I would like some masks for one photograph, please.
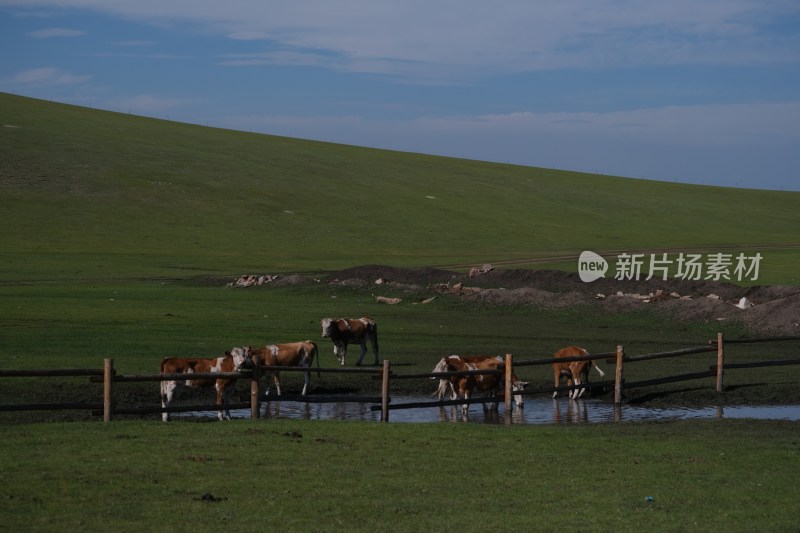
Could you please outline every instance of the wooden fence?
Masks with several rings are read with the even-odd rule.
[[[381,412],[380,421],[389,421],[389,410],[450,406],[494,401],[487,398],[478,398],[421,402],[391,403],[390,388],[392,380],[443,378],[460,375],[489,374],[502,375],[505,382],[503,402],[508,421],[512,408],[512,396],[572,391],[588,385],[561,386],[522,391],[512,391],[512,374],[517,367],[549,365],[555,362],[588,361],[604,360],[615,365],[614,380],[591,382],[587,387],[614,387],[614,404],[621,405],[625,390],[642,387],[704,378],[715,377],[715,391],[722,393],[725,370],[800,364],[800,359],[788,359],[739,363],[725,363],[725,346],[729,344],[800,340],[800,336],[789,336],[726,340],[720,332],[716,339],[703,346],[685,348],[673,351],[628,356],[621,345],[613,352],[602,353],[558,359],[547,358],[515,362],[511,354],[506,354],[504,371],[494,370],[410,374],[392,373],[390,361],[384,360],[382,369],[342,368],[318,368],[310,371],[318,372],[359,374],[381,377],[381,396],[321,395],[281,395],[280,401],[297,401],[311,403],[346,402],[373,403],[372,410]],[[0,405],[0,411],[16,411],[86,409],[101,413],[105,422],[110,422],[115,415],[138,415],[168,412],[217,411],[218,405],[201,405],[143,408],[119,408],[114,403],[114,391],[117,383],[153,381],[186,380],[187,374],[118,375],[111,359],[105,359],[103,369],[0,370],[0,378],[23,377],[77,377],[88,376],[91,382],[103,384],[103,403],[65,403]],[[624,373],[627,364],[663,358],[683,356],[705,352],[717,352],[716,363],[703,371],[630,382],[625,382]],[[261,398],[259,382],[262,374],[268,371],[295,372],[309,372],[308,368],[269,366],[239,372],[219,373],[192,373],[191,379],[233,378],[250,380],[250,403],[230,403],[229,409],[250,408],[252,418],[259,418]]]

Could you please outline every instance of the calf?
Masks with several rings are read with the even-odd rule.
[[[568,386],[579,385],[588,385],[588,376],[590,368],[594,368],[603,378],[605,374],[591,359],[586,361],[556,362],[552,364],[554,372],[554,387],[559,387],[561,377],[567,377],[567,382]],[[566,358],[582,356],[588,356],[589,352],[582,348],[575,346],[571,346],[562,349],[554,354],[554,358]],[[586,390],[585,386],[578,389],[570,390],[568,394],[570,399],[576,399],[583,396]],[[557,398],[558,392],[556,389],[553,394],[553,398]]]
[[[317,345],[308,339],[307,341],[271,345],[261,348],[248,348],[246,360],[244,366],[249,367],[256,363],[265,366],[297,366],[310,368],[314,359],[317,355]],[[278,395],[281,395],[279,371],[269,371],[272,375]],[[301,395],[306,395],[310,382],[310,370],[305,375],[305,380]],[[266,394],[269,394],[269,382],[267,388]],[[319,368],[319,360],[317,356],[317,363]]]
[[[461,398],[466,399],[470,398],[475,388],[491,397],[495,396],[496,392],[504,388],[504,375],[494,374],[475,374],[452,376],[445,378],[440,378],[439,386],[435,394],[442,399],[450,388],[451,399]],[[457,355],[452,355],[441,359],[432,372],[445,372],[479,370],[495,370],[500,371],[505,369],[505,362],[502,356],[483,356],[465,357]],[[512,390],[516,392],[524,390],[528,383],[519,379],[516,375],[512,373]],[[517,406],[522,408],[524,403],[521,395],[515,394],[514,399]],[[463,404],[462,411],[465,415],[469,404]],[[492,404],[496,409],[496,403]]]
[[[344,366],[347,347],[349,343],[359,344],[361,348],[360,356],[356,364],[360,366],[367,352],[367,340],[371,342],[375,366],[380,364],[379,359],[376,322],[372,319],[367,317],[357,319],[327,318],[321,320],[322,330],[322,337],[330,338],[334,345],[333,351],[339,360],[340,365]]]
[[[166,409],[172,400],[177,389],[183,386],[202,388],[214,386],[217,392],[218,420],[232,417],[229,410],[230,398],[235,388],[236,378],[204,379],[191,379],[189,375],[197,373],[230,372],[236,372],[243,364],[246,357],[246,349],[236,346],[223,357],[213,358],[164,358],[161,363],[160,370],[161,374],[186,374],[187,378],[183,380],[171,380],[161,381],[160,387],[162,408]],[[165,422],[169,421],[169,412],[162,412],[162,420]],[[223,407],[225,414],[223,418]]]

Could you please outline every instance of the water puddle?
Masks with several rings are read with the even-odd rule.
[[[616,410],[612,404],[593,399],[573,401],[568,399],[526,398],[524,409],[513,408],[511,420],[513,424],[568,424],[599,423],[619,421],[644,421],[678,419],[729,418],[777,419],[795,421],[800,420],[800,405],[772,406],[744,406],[689,408],[655,408],[624,405]],[[260,416],[265,419],[344,420],[380,421],[380,411],[373,410],[371,403],[342,402],[330,403],[309,403],[290,401],[271,401],[262,403]],[[471,422],[495,424],[505,423],[504,410],[502,404],[498,411],[483,408],[482,404],[471,404],[466,416],[462,416],[460,406],[401,409],[392,409],[389,413],[390,422],[424,423],[437,422]],[[433,399],[429,396],[392,396],[392,406],[406,403],[428,402]],[[250,409],[231,410],[233,418],[250,418]],[[184,416],[216,417],[216,412],[191,412]]]

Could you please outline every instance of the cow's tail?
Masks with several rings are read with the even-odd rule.
[[[372,347],[375,353],[376,361],[379,357],[378,352],[379,351],[378,340],[377,328],[377,324],[373,319],[369,319],[367,328],[371,333],[372,343]]]
[[[596,361],[591,361],[591,366],[599,373],[601,378],[604,377],[605,377],[605,372],[597,365]]]
[[[316,359],[318,370],[318,378],[321,378],[320,367],[320,363],[317,344],[316,343],[312,341],[307,341],[311,344],[312,348],[312,357]]]
[[[443,400],[446,396],[448,391],[448,381],[444,379],[439,379],[439,385],[437,389],[432,396],[436,396],[439,400]]]
[[[441,378],[433,377],[430,379],[439,379],[439,384],[436,391],[431,395],[437,397],[441,400],[444,398],[447,392],[448,384],[448,380]],[[433,370],[433,373],[438,373],[450,371],[445,358],[442,358],[437,364]]]

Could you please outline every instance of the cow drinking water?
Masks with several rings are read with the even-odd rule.
[[[590,368],[594,368],[603,378],[606,374],[591,360],[584,361],[556,362],[552,364],[554,372],[554,387],[559,387],[561,377],[567,377],[567,382],[568,386],[572,386],[585,385],[583,387],[569,391],[568,395],[570,399],[576,399],[583,396],[586,390],[589,381],[588,376]],[[575,346],[570,346],[560,350],[554,354],[554,358],[567,358],[583,356],[588,356],[589,352],[583,348]],[[553,398],[557,398],[558,392],[556,389],[553,394]]]
[[[330,338],[334,345],[333,350],[341,365],[345,366],[345,357],[348,344],[359,344],[361,348],[360,356],[356,364],[360,366],[367,352],[367,340],[371,342],[375,366],[380,364],[378,349],[377,332],[376,322],[372,318],[364,317],[359,319],[327,318],[321,320],[322,330],[322,337]]]
[[[439,386],[435,394],[442,400],[449,389],[452,400],[460,398],[469,399],[476,388],[491,397],[504,387],[504,377],[499,373],[460,375],[440,378]],[[490,370],[501,371],[505,369],[505,359],[500,356],[476,356],[466,357],[458,355],[451,355],[441,359],[432,372],[455,372],[481,370]],[[519,379],[516,375],[512,373],[512,391],[517,392],[524,390],[528,383]],[[523,407],[524,403],[521,394],[514,394],[514,401],[519,408]],[[463,404],[462,409],[463,415],[467,412],[469,404]]]
[[[160,385],[162,408],[166,409],[172,400],[177,389],[183,386],[202,388],[214,386],[217,392],[218,420],[230,419],[231,415],[229,410],[230,398],[234,390],[236,382],[236,378],[204,379],[191,379],[191,374],[202,373],[229,372],[236,372],[244,363],[246,356],[246,348],[236,347],[227,352],[224,357],[212,358],[163,358],[159,369],[162,374],[187,374],[186,380],[171,380],[161,381]],[[165,422],[169,421],[169,412],[162,412],[162,420]]]

